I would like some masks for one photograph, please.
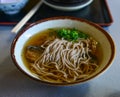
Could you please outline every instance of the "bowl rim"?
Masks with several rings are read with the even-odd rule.
[[[85,19],[79,18],[68,16],[60,16],[56,17],[53,17],[47,18],[40,20],[37,21],[31,24],[30,24],[21,31],[18,33],[16,35],[12,42],[10,51],[12,60],[13,60],[13,62],[19,70],[23,72],[24,74],[33,79],[40,82],[50,85],[65,86],[73,85],[77,84],[81,84],[91,80],[97,77],[107,70],[109,66],[110,67],[111,66],[116,54],[116,51],[115,44],[112,38],[107,32],[108,31],[105,31],[102,27],[97,24],[92,22]],[[111,56],[108,62],[105,67],[93,76],[90,77],[90,78],[82,80],[83,81],[79,81],[70,83],[53,83],[45,81],[44,81],[34,78],[28,74],[23,70],[22,69],[17,62],[14,54],[15,50],[15,46],[17,41],[22,34],[27,30],[32,27],[38,24],[49,21],[50,20],[58,20],[60,19],[64,19],[62,20],[69,19],[74,21],[75,20],[82,22],[84,22],[92,26],[94,26],[94,27],[102,32],[103,32],[103,33],[107,38],[110,43],[111,49]]]
[[[0,2],[0,5],[8,5],[17,4],[23,1],[25,1],[25,2],[29,0],[17,0],[13,2],[5,2],[7,3],[3,2]]]

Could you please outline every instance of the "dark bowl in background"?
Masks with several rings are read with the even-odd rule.
[[[78,3],[84,0],[53,0],[51,1],[62,3]]]

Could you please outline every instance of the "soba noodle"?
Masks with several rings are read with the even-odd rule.
[[[44,50],[43,52],[31,66],[31,70],[39,77],[40,77],[40,79],[50,82],[60,83],[65,82],[75,82],[76,80],[80,80],[85,78],[89,75],[93,73],[97,68],[98,66],[97,61],[93,61],[91,54],[94,54],[96,49],[97,42],[91,38],[85,39],[80,39],[76,42],[69,41],[62,39],[56,38],[54,39],[45,41],[41,46]]]

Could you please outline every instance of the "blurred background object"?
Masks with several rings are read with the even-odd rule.
[[[91,4],[93,0],[43,0],[44,3],[52,8],[59,10],[68,11],[72,11],[81,9]]]
[[[5,14],[9,14],[10,15],[18,13],[22,8],[24,8],[28,1],[29,0],[0,0],[0,10],[4,12]]]

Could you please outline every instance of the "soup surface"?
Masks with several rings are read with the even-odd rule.
[[[24,46],[22,54],[22,58],[25,64],[30,71],[41,79],[41,80],[53,83],[73,83],[77,81],[83,80],[85,79],[99,68],[99,62],[101,58],[100,45],[94,38],[89,35],[78,30],[77,29],[61,28],[60,29],[56,28],[57,29],[48,29],[39,33],[38,33],[32,37],[29,38],[29,39]]]

